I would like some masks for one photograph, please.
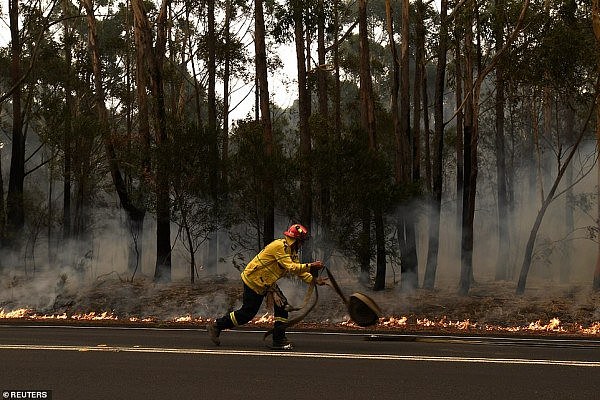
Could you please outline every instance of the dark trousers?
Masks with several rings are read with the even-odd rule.
[[[216,320],[217,327],[221,330],[243,325],[247,323],[255,317],[259,310],[266,295],[260,295],[243,283],[243,304],[239,309],[224,315]],[[274,304],[274,315],[275,319],[273,336],[273,340],[278,340],[285,337],[285,332],[284,323],[287,322],[288,312],[285,308]]]

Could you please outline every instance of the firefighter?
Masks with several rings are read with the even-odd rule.
[[[288,316],[287,300],[276,284],[279,278],[289,274],[295,275],[308,284],[314,283],[318,285],[323,285],[327,283],[327,278],[315,277],[310,272],[323,268],[323,263],[319,260],[308,263],[300,263],[298,253],[305,240],[309,237],[308,229],[299,224],[293,224],[283,233],[284,237],[275,240],[269,244],[249,262],[241,274],[243,285],[243,304],[239,309],[224,315],[206,327],[211,340],[216,346],[220,345],[220,334],[223,330],[246,324],[258,313],[264,299],[268,294],[273,296],[274,315],[275,319],[273,330],[273,349],[292,350],[294,346],[287,338],[285,334],[285,326]]]

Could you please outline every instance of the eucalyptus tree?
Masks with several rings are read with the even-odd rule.
[[[592,23],[595,40],[595,45],[596,49],[600,49],[600,4],[599,0],[592,0]],[[598,252],[596,258],[596,263],[593,276],[593,284],[592,286],[595,291],[600,291],[600,240],[599,242]],[[597,142],[600,143],[600,102],[596,100],[596,120],[595,133]],[[600,58],[598,58],[596,66],[596,72],[600,77]],[[600,164],[598,170],[598,187],[600,192]],[[598,201],[597,209],[598,213],[598,219],[600,222],[600,201]]]
[[[531,81],[533,89],[529,91],[538,95],[531,101],[551,101],[552,107],[544,112],[550,112],[553,121],[570,120],[572,126],[566,127],[564,123],[552,123],[545,127],[552,136],[550,143],[556,143],[556,174],[547,188],[538,192],[541,202],[527,240],[516,290],[517,295],[524,293],[536,248],[537,237],[545,215],[550,205],[561,194],[568,193],[568,188],[562,193],[558,192],[558,186],[564,178],[569,176],[570,163],[583,139],[588,133],[588,125],[591,120],[593,106],[597,100],[598,90],[596,66],[596,59],[592,52],[584,51],[593,41],[592,34],[589,28],[590,23],[588,9],[573,0],[555,5],[550,9],[545,8],[536,10],[540,20],[544,22],[544,34],[536,37],[530,50],[536,57],[530,67],[530,77],[537,79]],[[561,260],[568,265],[561,267],[560,274],[564,277],[568,275],[567,269],[571,260]],[[556,14],[550,20],[546,17],[550,14]],[[564,37],[569,37],[568,43],[564,42]],[[577,112],[578,118],[571,114]],[[571,199],[567,198],[567,206]]]
[[[440,225],[440,218],[443,182],[443,165],[444,131],[445,127],[444,118],[444,94],[446,81],[447,53],[449,45],[448,29],[449,30],[447,15],[448,9],[448,0],[441,0],[440,16],[439,37],[437,45],[436,58],[437,56],[434,102],[434,124],[433,151],[433,161],[432,176],[433,180],[432,207],[429,222],[429,229],[428,234],[429,239],[427,260],[424,278],[423,287],[427,289],[434,289],[438,260]]]
[[[268,83],[267,72],[266,37],[263,0],[254,0],[254,6],[255,29],[254,36],[255,59],[256,65],[257,89],[259,97],[260,113],[260,120],[263,127],[263,134],[264,146],[263,155],[266,160],[272,160],[274,152],[273,130],[270,111],[269,87]],[[261,185],[265,195],[264,203],[262,207],[263,225],[263,242],[265,246],[274,239],[274,175],[271,170],[267,170]]]
[[[473,246],[474,242],[473,227],[479,162],[478,158],[479,126],[481,90],[486,77],[494,70],[501,57],[513,43],[521,31],[529,4],[529,0],[524,1],[512,30],[503,46],[492,56],[487,64],[483,65],[481,59],[481,41],[477,39],[477,49],[473,48],[474,44],[472,26],[473,22],[478,10],[474,9],[468,9],[467,27],[465,36],[466,56],[466,75],[465,90],[467,94],[465,114],[464,140],[465,150],[464,154],[465,162],[465,184],[463,196],[461,249],[461,274],[459,282],[459,294],[464,295],[468,294],[473,277]],[[472,74],[477,63],[477,72],[476,79]],[[473,50],[477,50],[477,55],[473,54]]]

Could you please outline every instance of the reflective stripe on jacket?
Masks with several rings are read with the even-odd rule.
[[[259,294],[265,294],[266,290],[276,282],[280,278],[289,273],[297,276],[307,283],[311,283],[313,278],[311,274],[309,265],[304,263],[299,262],[298,252],[292,250],[291,246],[295,240],[291,238],[285,237],[273,241],[251,260],[241,274],[242,280],[252,289]]]

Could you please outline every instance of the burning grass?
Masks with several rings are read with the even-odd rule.
[[[343,302],[329,287],[319,288],[319,303],[297,328],[301,329],[356,330],[413,333],[417,332],[489,335],[543,335],[600,338],[600,295],[582,287],[549,288],[542,286],[532,286],[524,296],[514,296],[514,283],[476,283],[469,296],[458,296],[452,287],[429,291],[419,289],[407,294],[395,289],[377,292],[354,286],[353,290],[365,292],[376,301],[384,312],[376,327],[360,328],[350,320]],[[0,321],[7,322],[78,324],[160,325],[202,327],[227,311],[239,306],[241,298],[241,285],[238,279],[217,278],[203,279],[192,285],[188,283],[177,283],[158,285],[143,277],[132,283],[110,278],[85,285],[64,285],[55,289],[52,298],[41,301],[29,301],[11,294],[11,289],[26,286],[27,282],[18,283],[12,288],[0,288]],[[264,307],[249,327],[267,327],[273,323],[272,314]],[[293,304],[300,305],[305,286],[293,285],[283,289]],[[344,289],[349,294],[353,285],[346,283]]]

